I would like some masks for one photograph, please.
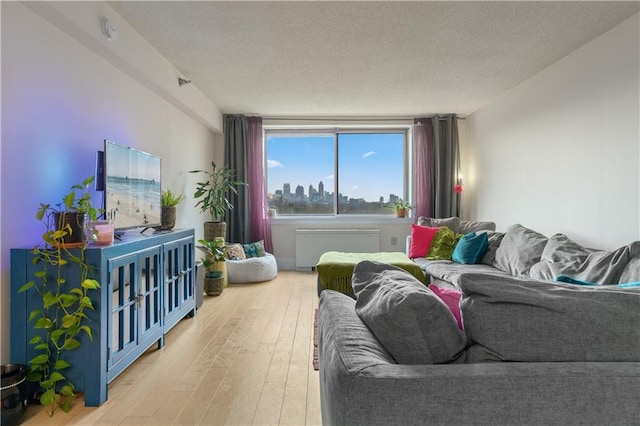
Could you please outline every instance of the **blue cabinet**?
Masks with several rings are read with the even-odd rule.
[[[101,288],[90,296],[95,310],[86,311],[93,333],[93,341],[84,335],[80,338],[82,346],[68,354],[67,359],[73,366],[65,373],[79,392],[84,392],[86,406],[98,406],[108,399],[108,384],[150,347],[156,344],[160,347],[164,344],[164,335],[183,318],[195,313],[195,259],[194,230],[186,229],[148,235],[132,232],[125,233],[123,239],[110,246],[90,246],[85,253],[87,262],[92,266],[92,275],[100,282]],[[11,249],[11,363],[25,363],[36,354],[28,343],[35,333],[28,320],[29,313],[41,304],[40,297],[33,291],[18,293],[18,289],[26,282],[33,279],[34,268],[29,248]],[[74,270],[68,270],[68,276],[73,276]]]

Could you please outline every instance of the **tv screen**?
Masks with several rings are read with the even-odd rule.
[[[161,158],[105,139],[104,146],[104,166],[105,178],[104,187],[105,219],[113,221],[115,229],[127,229],[141,227],[152,227],[159,226],[161,222]]]

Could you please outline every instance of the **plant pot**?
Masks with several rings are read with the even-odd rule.
[[[26,380],[27,366],[22,364],[7,364],[1,366],[1,419],[0,423],[4,426],[20,425],[24,419],[28,403],[26,388]]]
[[[161,206],[161,224],[159,228],[161,230],[170,230],[175,227],[176,215],[176,206]]]
[[[397,218],[404,218],[406,215],[406,209],[400,208],[395,210],[395,214]]]
[[[68,247],[81,246],[85,240],[85,226],[86,214],[77,212],[55,212],[54,217],[57,230],[65,229],[67,233],[62,240],[63,244]]]
[[[206,278],[221,278],[223,277],[223,273],[222,271],[214,270],[212,271],[207,271],[205,275]]]
[[[205,222],[204,227],[204,239],[207,241],[214,241],[216,237],[221,237],[226,240],[226,230],[227,226],[226,222]]]
[[[224,281],[223,277],[215,278],[210,278],[205,276],[204,284],[204,288],[205,292],[208,296],[218,296],[222,293],[223,289],[223,281]]]

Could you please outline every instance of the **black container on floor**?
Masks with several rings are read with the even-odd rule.
[[[1,422],[2,426],[8,426],[19,425],[24,419],[28,402],[26,390],[26,380],[27,366],[22,364],[6,364],[1,366]]]

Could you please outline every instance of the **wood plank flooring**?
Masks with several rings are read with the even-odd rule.
[[[211,425],[219,424],[240,425],[320,425],[319,375],[312,367],[313,341],[313,316],[318,303],[316,288],[316,274],[281,270],[275,280],[264,283],[228,286],[218,297],[206,297],[195,318],[185,318],[167,335],[165,346],[158,350],[155,345],[110,384],[108,401],[99,407],[85,407],[81,394],[69,414],[58,410],[51,419],[40,406],[29,406],[25,425]]]

